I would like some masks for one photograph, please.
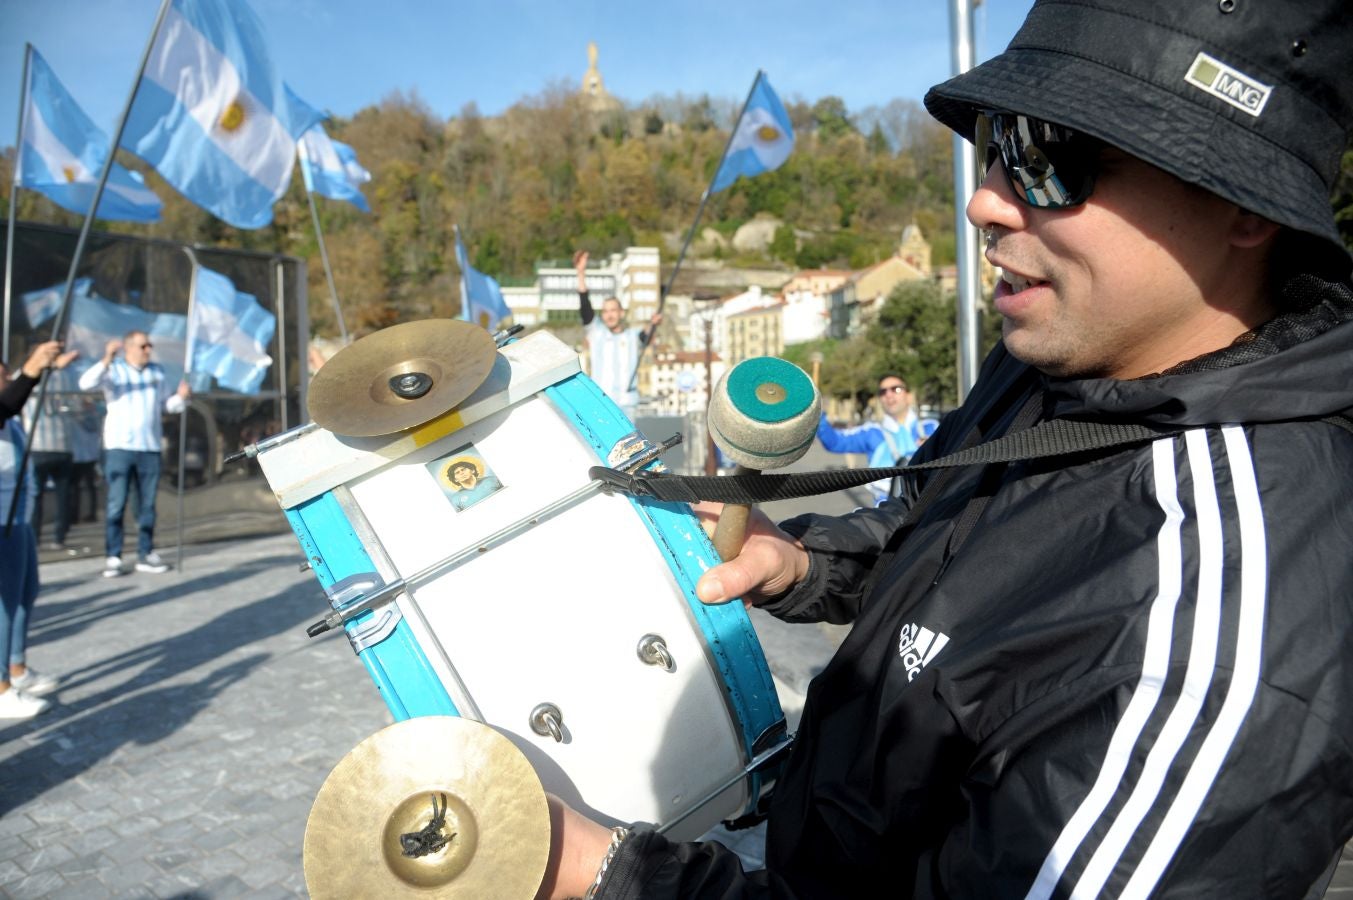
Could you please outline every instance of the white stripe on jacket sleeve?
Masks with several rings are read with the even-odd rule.
[[[1260,679],[1264,623],[1267,595],[1267,552],[1262,506],[1249,447],[1242,428],[1228,425],[1223,431],[1238,514],[1242,558],[1239,621],[1234,667],[1224,703],[1164,820],[1124,890],[1121,898],[1147,897],[1173,857],[1214,782],[1253,701]]]
[[[1178,501],[1173,438],[1157,440],[1152,447],[1155,496],[1165,516],[1157,536],[1158,570],[1158,591],[1149,614],[1142,675],[1122,719],[1111,737],[1107,753],[1093,787],[1066,825],[1045,860],[1027,896],[1027,900],[1047,900],[1056,888],[1067,866],[1091,828],[1103,813],[1123,776],[1138,738],[1159,698],[1168,669],[1172,640],[1173,620],[1181,589],[1182,566],[1181,526],[1185,515]]]
[[[1267,583],[1266,543],[1257,481],[1243,429],[1231,425],[1222,430],[1232,485],[1240,543],[1239,623],[1234,668],[1219,715],[1211,723],[1178,793],[1158,817],[1160,823],[1124,889],[1123,897],[1145,897],[1157,885],[1186,835],[1214,782],[1250,707],[1258,685]],[[1165,804],[1160,791],[1199,716],[1214,676],[1222,622],[1224,557],[1222,521],[1228,515],[1219,502],[1207,432],[1199,429],[1183,435],[1193,480],[1199,539],[1198,581],[1191,642],[1182,691],[1146,758],[1139,779],[1072,889],[1072,898],[1097,897],[1123,858],[1124,851],[1152,809]],[[1147,720],[1159,700],[1170,657],[1171,637],[1184,568],[1180,536],[1183,513],[1178,503],[1173,440],[1164,439],[1152,446],[1156,497],[1166,517],[1157,538],[1159,587],[1150,612],[1141,680],[1112,736],[1096,781],[1055,842],[1026,896],[1044,900],[1056,890],[1069,864],[1116,794]]]

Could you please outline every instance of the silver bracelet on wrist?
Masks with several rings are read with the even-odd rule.
[[[617,826],[612,829],[612,834],[606,855],[602,859],[598,872],[593,882],[584,895],[583,900],[593,900],[601,884],[608,869],[615,857],[621,844],[628,836],[630,832],[629,827]]]

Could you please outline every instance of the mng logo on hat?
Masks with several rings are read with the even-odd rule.
[[[1185,76],[1187,82],[1219,98],[1225,102],[1253,116],[1260,115],[1273,89],[1271,85],[1264,84],[1203,52],[1199,52]]]

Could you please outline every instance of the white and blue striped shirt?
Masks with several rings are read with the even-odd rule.
[[[184,400],[167,388],[164,369],[154,361],[139,370],[120,358],[105,366],[101,359],[80,376],[79,385],[84,391],[102,387],[107,407],[103,431],[104,449],[160,452],[162,448],[161,410],[172,414],[181,413],[184,407]]]
[[[642,329],[638,327],[625,328],[618,332],[613,332],[597,317],[584,328],[589,347],[591,378],[617,405],[633,407],[639,400],[638,391],[630,387],[630,380],[634,373],[643,344],[641,337]]]

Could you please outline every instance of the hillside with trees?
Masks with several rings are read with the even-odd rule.
[[[374,178],[364,189],[373,213],[365,214],[348,204],[316,197],[348,329],[356,335],[411,319],[456,315],[460,305],[452,226],[459,223],[475,267],[507,283],[531,280],[537,260],[565,260],[579,247],[599,256],[633,245],[660,246],[670,267],[721,155],[739,103],[677,94],[594,114],[572,84],[558,84],[490,118],[470,104],[449,120],[440,119],[415,95],[394,94],[350,117],[326,123],[331,136],[351,145]],[[736,184],[710,199],[702,224],[727,238],[761,212],[783,221],[765,253],[739,254],[720,245],[697,242],[691,255],[712,254],[731,267],[782,267],[787,278],[795,268],[863,268],[892,254],[904,226],[915,222],[931,242],[936,267],[953,262],[952,137],[913,101],[899,100],[853,113],[835,96],[811,103],[793,100],[785,104],[796,132],[795,151],[780,169]],[[953,401],[956,341],[952,298],[930,284],[911,284],[895,290],[868,331],[849,340],[788,348],[786,355],[808,368],[811,353],[821,352],[823,389],[827,394],[863,399],[880,373],[893,370],[907,378],[923,401],[943,405]],[[333,338],[337,331],[301,177],[296,175],[269,228],[238,231],[187,202],[136,158],[120,150],[119,161],[143,173],[165,203],[164,220],[152,226],[102,222],[99,227],[139,235],[294,255],[308,261],[311,334]],[[80,221],[32,191],[20,191],[19,219],[78,227]],[[1353,156],[1348,152],[1333,198],[1339,228],[1353,245]],[[0,159],[0,189],[9,192],[13,148]],[[997,339],[1000,322],[991,316],[984,324],[983,347]]]
[[[359,333],[416,317],[455,315],[460,305],[451,225],[460,224],[475,267],[506,282],[532,277],[537,260],[568,258],[577,247],[601,255],[632,245],[659,245],[670,265],[722,153],[738,104],[709,98],[660,97],[598,116],[571,85],[558,85],[516,104],[499,117],[483,117],[472,104],[443,122],[415,96],[392,94],[379,104],[326,124],[331,136],[351,145],[374,178],[364,189],[373,211],[369,216],[347,204],[317,197],[325,238],[349,329]],[[746,180],[711,198],[702,224],[728,236],[758,213],[771,213],[786,223],[767,253],[725,260],[730,265],[795,267],[864,267],[892,254],[903,226],[915,221],[931,239],[940,265],[953,258],[950,137],[913,102],[899,100],[854,114],[835,96],[809,103],[791,101],[786,105],[796,131],[796,149],[782,169]],[[323,336],[337,333],[300,176],[275,209],[274,225],[253,231],[236,230],[187,202],[135,157],[120,151],[118,160],[144,174],[166,204],[163,220],[153,226],[100,222],[100,227],[148,236],[297,255],[308,261],[312,331]],[[79,220],[31,191],[21,191],[19,218],[78,227]],[[0,187],[8,191],[11,150],[0,173]]]

